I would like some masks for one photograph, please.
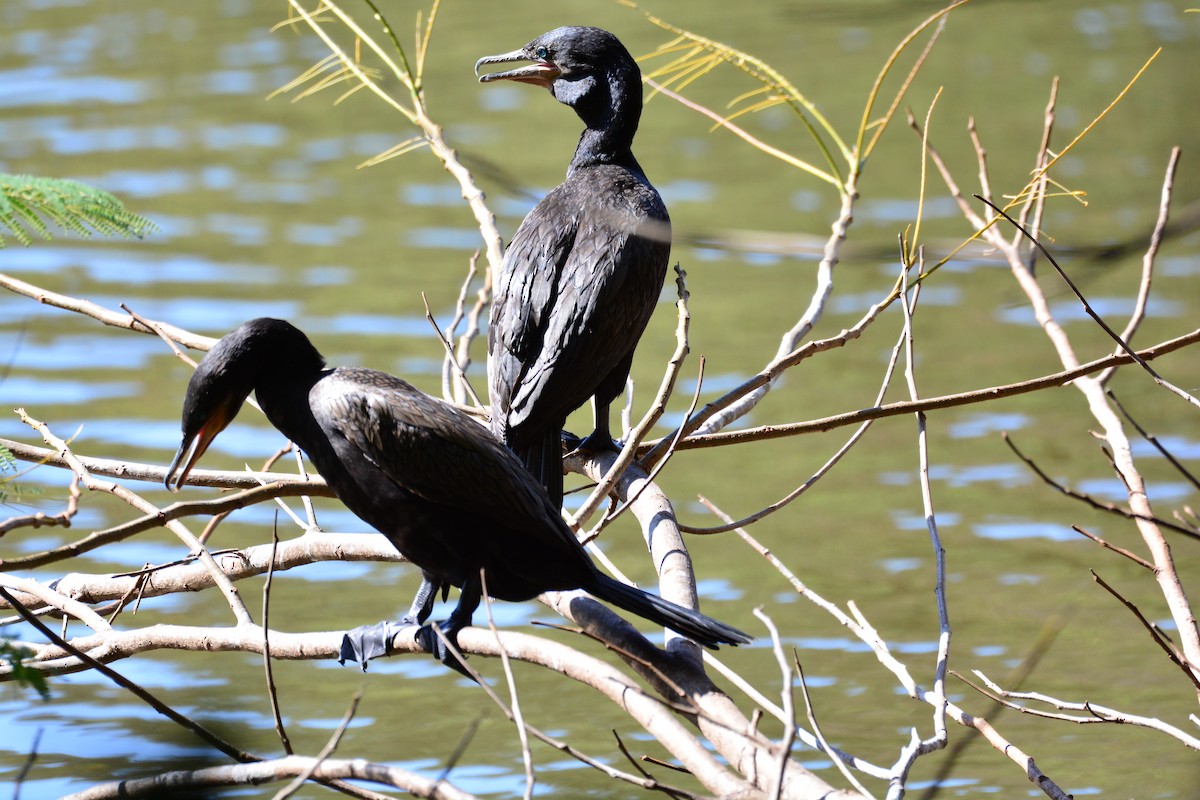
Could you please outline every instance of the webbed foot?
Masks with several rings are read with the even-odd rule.
[[[341,665],[350,660],[361,665],[362,670],[366,672],[368,660],[386,655],[391,652],[391,642],[401,629],[417,624],[416,620],[407,616],[397,621],[383,621],[375,624],[360,626],[345,633],[341,645],[338,660]]]
[[[473,681],[474,677],[465,667],[463,662],[451,650],[441,636],[434,630],[432,625],[424,625],[419,628],[414,637],[416,642],[427,652],[431,654],[440,662]],[[450,628],[448,620],[437,624],[444,636],[458,649],[457,638],[457,630]]]

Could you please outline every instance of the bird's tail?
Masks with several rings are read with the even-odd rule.
[[[751,643],[751,637],[739,630],[719,621],[623,583],[598,572],[593,584],[584,588],[596,597],[684,635],[709,648],[716,649],[719,644],[737,645]]]
[[[515,453],[522,461],[530,472],[542,485],[556,508],[561,508],[563,503],[564,481],[561,435],[561,425],[549,429],[539,436],[533,438],[523,446],[513,448]]]

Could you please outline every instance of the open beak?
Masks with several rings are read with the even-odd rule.
[[[549,89],[554,81],[561,73],[558,67],[549,62],[533,59],[522,49],[499,55],[486,56],[478,60],[475,65],[475,72],[481,83],[502,80],[509,80],[537,85]],[[497,63],[509,63],[515,61],[528,61],[532,59],[535,63],[509,70],[480,76],[479,72],[481,65]]]
[[[167,489],[176,493],[186,480],[195,465],[219,433],[228,425],[233,417],[219,411],[207,420],[197,434],[185,435],[177,452],[168,468],[164,482]],[[185,462],[182,470],[172,486],[172,478],[181,462]]]

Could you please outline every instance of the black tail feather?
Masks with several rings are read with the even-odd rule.
[[[598,573],[594,584],[583,588],[596,597],[644,618],[669,628],[715,650],[719,644],[737,645],[750,643],[752,638],[740,630],[695,611],[683,607],[657,596],[620,582],[602,573]]]
[[[513,447],[514,451],[530,472],[545,488],[556,508],[561,508],[563,503],[564,481],[561,435],[561,426],[547,430],[524,447]]]

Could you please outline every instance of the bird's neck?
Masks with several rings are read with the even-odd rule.
[[[642,107],[641,84],[636,76],[610,76],[608,80],[597,83],[588,94],[572,105],[585,125],[568,171],[600,164],[617,164],[633,168],[638,167],[631,151],[632,143],[639,124]]]
[[[309,391],[322,375],[322,371],[289,371],[266,376],[258,382],[255,388],[255,396],[263,412],[271,423],[290,440],[306,450],[311,449],[310,441],[315,424],[309,404]]]

